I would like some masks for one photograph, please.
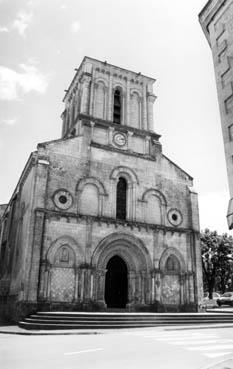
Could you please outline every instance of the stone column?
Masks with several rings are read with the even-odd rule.
[[[81,107],[81,113],[85,114],[89,114],[90,100],[90,83],[91,79],[90,76],[85,75],[82,82],[82,90]]]
[[[155,299],[156,301],[160,301],[161,299],[161,286],[162,280],[161,275],[158,270],[156,273],[155,271]]]
[[[47,297],[46,295],[47,300],[49,300],[50,302],[51,298],[51,288],[52,272],[53,272],[51,268],[48,271],[47,286]]]
[[[148,130],[150,131],[154,131],[153,113],[153,105],[155,101],[156,97],[156,96],[152,94],[148,94],[147,99],[147,112],[148,126]]]
[[[84,289],[83,286],[84,288],[83,283],[83,271],[84,270],[80,269],[78,271],[78,299],[81,301],[83,301],[83,293]]]
[[[112,108],[113,102],[112,103],[113,89],[113,77],[110,73],[109,78],[109,82],[108,97],[108,101],[107,116],[107,120],[112,121],[113,119],[112,115],[112,111],[113,107]]]
[[[79,271],[76,267],[75,269],[75,291],[74,298],[76,303],[78,299],[78,291],[79,275]]]
[[[98,299],[98,294],[97,296],[98,290],[98,272],[94,269],[92,270],[93,282],[93,290],[92,297],[94,301],[97,301]]]
[[[92,301],[93,297],[93,273],[91,270],[90,279],[90,298]]]
[[[142,107],[142,126],[141,128],[145,130],[147,130],[147,96],[146,85],[143,85],[143,90]]]
[[[153,305],[155,298],[155,275],[153,271],[151,274],[151,302]]]
[[[111,198],[110,196],[111,212],[111,217],[114,218],[116,217],[116,191],[117,183],[116,179],[112,179],[114,180],[111,180],[111,187],[110,194]],[[128,209],[128,203],[127,205],[127,211]]]
[[[99,270],[98,273],[98,281],[97,298],[98,302],[103,303],[105,303],[105,278],[106,270]]]
[[[48,270],[45,270],[44,273],[44,277],[43,290],[41,292],[41,298],[42,296],[45,300],[47,298],[48,284],[48,280],[49,274]]]
[[[41,263],[40,276],[39,287],[39,291],[38,295],[39,299],[43,299],[45,294],[46,286],[46,267],[45,262],[43,262]]]
[[[77,116],[79,112],[79,98],[80,90],[80,86],[78,83],[75,88],[75,100],[74,98],[75,104],[75,116]]]
[[[89,112],[90,116],[94,116],[94,95],[95,91],[94,87],[95,83],[95,74],[94,76],[95,71],[93,69],[92,76],[92,77],[90,89],[90,107]]]
[[[108,144],[111,145],[113,144],[113,137],[114,131],[114,127],[109,127],[108,132]]]
[[[128,304],[133,304],[135,299],[135,272],[133,271],[129,271],[128,276]]]
[[[128,138],[127,136],[127,149],[132,151],[132,137],[134,133],[130,131],[128,131],[127,134]]]
[[[141,291],[140,284],[141,278],[139,273],[135,273],[135,302],[137,303],[141,301],[140,295],[141,297]]]
[[[130,80],[128,79],[127,78],[126,94],[126,108],[127,112],[126,121],[126,125],[130,126]]]
[[[131,182],[128,186],[127,191],[127,204],[126,215],[126,219],[132,220],[133,208],[132,210],[133,206],[133,201],[132,194],[133,186]]]
[[[149,149],[150,137],[148,136],[146,136],[144,140],[144,153],[145,155],[149,155]]]
[[[89,292],[88,273],[88,269],[84,268],[86,269],[83,269],[83,276],[84,284],[83,282],[84,286],[84,290],[83,299],[84,301],[88,300]]]
[[[180,275],[180,302],[182,306],[184,303],[184,299],[185,293],[184,288],[185,290],[185,277],[184,274]]]
[[[146,275],[145,271],[141,271],[141,303],[144,304],[145,304],[145,273]]]

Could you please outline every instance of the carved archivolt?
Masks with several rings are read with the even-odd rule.
[[[105,89],[107,89],[107,81],[105,79],[101,78],[97,78],[95,81],[95,87],[98,87],[99,83],[100,84],[104,85]]]
[[[83,263],[84,259],[84,254],[82,249],[72,237],[68,236],[63,236],[54,241],[49,248],[47,252],[46,259],[51,265],[61,264],[66,262],[70,265],[74,266]]]
[[[127,266],[129,271],[136,271],[134,272],[144,271],[147,273],[152,270],[152,263],[151,258],[147,249],[143,243],[140,239],[136,237],[126,233],[117,232],[109,235],[101,241],[94,251],[92,258],[92,265],[100,270],[105,270],[108,262],[113,256],[117,255],[121,257],[125,262]]]
[[[114,83],[113,90],[113,96],[116,90],[119,90],[121,93],[122,97],[124,96],[125,92],[125,86],[122,84],[118,82],[115,84]]]
[[[186,271],[186,267],[184,258],[181,253],[177,249],[173,247],[170,247],[164,251],[160,259],[159,266],[160,270],[164,273],[166,273],[166,263],[169,257],[172,256],[176,257],[178,260],[180,264],[180,271],[181,273],[185,273]]]
[[[134,93],[135,94],[139,97],[137,98],[142,98],[142,95],[140,91],[136,89],[131,89],[130,91],[131,97]]]
[[[125,178],[128,184],[128,185],[132,184],[139,184],[139,181],[137,176],[135,172],[131,169],[127,167],[123,166],[118,166],[111,171],[110,175],[110,179],[116,180],[120,177],[121,177]]]
[[[85,185],[90,184],[95,185],[97,188],[100,195],[107,196],[107,193],[105,187],[102,182],[98,179],[94,177],[86,177],[79,180],[76,187],[76,191],[82,191],[85,186]]]
[[[159,198],[161,205],[167,206],[167,202],[165,197],[161,191],[160,191],[152,188],[147,190],[143,193],[142,197],[142,201],[146,202],[148,201],[148,197],[152,195],[153,195]]]

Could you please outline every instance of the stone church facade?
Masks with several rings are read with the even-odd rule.
[[[192,189],[192,178],[163,154],[159,135],[153,131],[153,104],[156,98],[153,92],[154,79],[85,56],[64,97],[65,109],[62,115],[63,125],[61,139],[38,144],[37,150],[31,154],[9,203],[4,209],[1,221],[0,288],[2,313],[16,319],[36,310],[83,310],[96,311],[121,308],[127,311],[197,311],[202,293],[202,276],[199,233],[199,220],[197,195]]]

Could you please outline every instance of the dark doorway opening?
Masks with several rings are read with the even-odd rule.
[[[127,267],[123,259],[118,256],[113,256],[107,264],[107,271],[105,281],[105,301],[108,308],[124,308],[126,307],[128,292],[128,288]]]

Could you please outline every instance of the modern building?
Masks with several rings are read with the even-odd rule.
[[[229,229],[233,229],[233,67],[233,0],[210,0],[201,11],[199,15],[199,20],[212,52],[215,74],[220,112],[226,162],[228,177],[230,196],[227,217]]]
[[[199,220],[197,194],[192,190],[193,178],[163,154],[159,135],[154,132],[153,105],[156,98],[153,92],[154,79],[86,56],[77,71],[64,97],[65,109],[62,115],[63,122],[61,139],[38,144],[37,150],[31,154],[9,203],[2,217],[1,251],[0,258],[0,288],[2,313],[16,319],[36,310],[101,310],[122,308],[131,311],[196,311],[202,296],[202,275],[199,232]]]

